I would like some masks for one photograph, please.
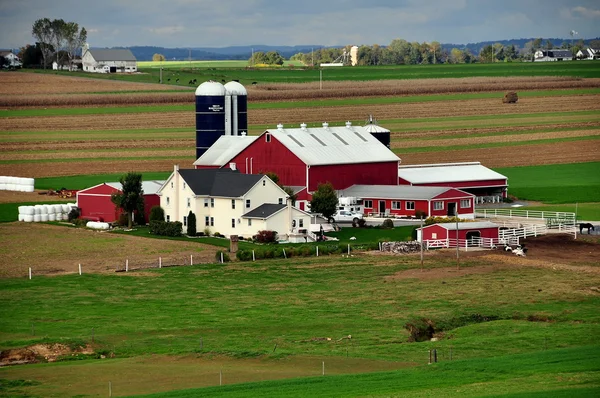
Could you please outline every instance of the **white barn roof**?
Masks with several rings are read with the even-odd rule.
[[[246,148],[258,138],[258,136],[221,136],[205,153],[192,164],[196,166],[219,166],[217,167],[225,166],[227,162],[233,158]]]
[[[165,182],[166,181],[151,180],[147,181],[142,181],[142,188],[145,195],[152,194],[156,194]],[[115,189],[122,190],[122,186],[120,182],[110,182],[105,184],[108,185]]]
[[[342,195],[348,197],[390,199],[403,199],[426,200],[431,199],[453,188],[443,187],[429,187],[402,185],[354,185],[346,189],[338,191],[338,195]],[[465,193],[465,196],[472,196],[470,195]]]
[[[307,165],[327,165],[401,161],[398,157],[364,128],[359,126],[329,127],[325,122],[323,127],[284,128],[280,125],[275,129],[267,130],[263,135],[270,134],[283,144]]]
[[[507,179],[507,177],[488,168],[482,165],[478,162],[471,162],[467,163],[430,164],[424,165],[400,166],[398,172],[399,177],[413,184],[447,183],[448,182],[464,182],[473,181]]]

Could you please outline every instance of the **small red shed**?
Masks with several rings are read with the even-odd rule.
[[[457,189],[444,187],[397,186],[391,185],[354,185],[345,190],[338,190],[338,197],[353,197],[361,200],[366,214],[374,214],[386,216],[410,217],[415,215],[418,210],[424,211],[427,216],[454,216],[457,212],[460,218],[474,219],[474,195]]]
[[[96,221],[111,222],[118,220],[121,212],[111,200],[111,195],[121,191],[122,187],[119,182],[111,182],[97,185],[77,192],[77,205],[80,209],[82,218],[88,219]],[[145,220],[148,221],[150,211],[153,206],[160,205],[160,199],[157,193],[164,181],[142,181],[142,187],[144,194],[144,212]]]
[[[488,221],[483,222],[459,222],[457,230],[457,223],[448,223],[434,224],[421,228],[417,229],[417,240],[421,242],[421,235],[425,241],[441,241],[445,240],[454,241],[457,239],[457,231],[458,233],[458,239],[463,241],[475,238],[487,238],[497,240],[499,236],[499,225],[493,223]]]

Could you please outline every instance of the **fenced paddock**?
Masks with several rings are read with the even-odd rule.
[[[522,229],[523,237],[530,236],[537,236],[538,234],[553,233],[564,233],[572,235],[577,238],[577,227],[576,214],[571,212],[560,212],[532,210],[504,209],[475,209],[475,217],[480,218],[493,219],[502,223],[508,220],[512,223],[518,224],[517,230]]]

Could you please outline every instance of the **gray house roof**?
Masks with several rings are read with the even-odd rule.
[[[354,185],[346,189],[338,191],[338,195],[368,199],[393,199],[416,200],[430,200],[447,191],[453,189],[448,187],[430,187],[401,185]],[[466,198],[472,195],[464,193]]]
[[[288,205],[284,204],[279,204],[265,203],[243,215],[242,217],[247,218],[251,218],[266,219],[277,213],[282,210]]]
[[[263,175],[247,174],[242,174],[236,171],[229,169],[183,169],[178,171],[195,195],[207,196],[230,197],[234,198],[242,196],[246,193],[264,177]]]
[[[116,61],[137,61],[131,50],[127,49],[89,49],[89,51],[93,57],[97,62]]]

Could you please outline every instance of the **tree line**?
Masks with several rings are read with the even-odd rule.
[[[39,61],[40,54],[44,70],[52,59],[60,66],[64,65],[67,58],[69,71],[73,69],[73,62],[80,49],[87,40],[87,30],[83,27],[80,28],[78,23],[74,22],[66,22],[62,19],[56,19],[42,18],[35,21],[32,26],[32,35],[36,41],[35,46],[28,45],[22,48],[20,54],[24,65],[33,65],[32,61]]]

